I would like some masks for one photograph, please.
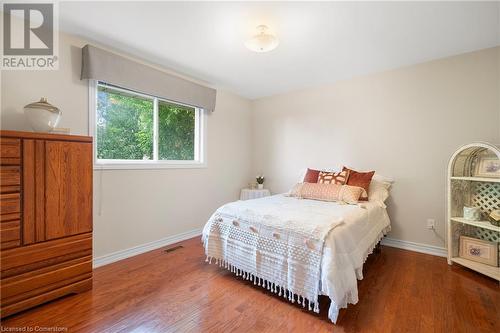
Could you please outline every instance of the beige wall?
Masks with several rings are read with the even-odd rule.
[[[499,47],[350,80],[327,86],[251,101],[219,89],[216,111],[208,117],[208,169],[124,170],[95,172],[95,201],[94,220],[95,256],[100,256],[202,227],[209,216],[220,204],[237,199],[239,190],[259,171],[266,175],[266,184],[274,193],[288,190],[297,180],[301,170],[309,166],[330,168],[339,166],[343,163],[362,169],[375,169],[378,173],[395,178],[396,182],[389,204],[393,225],[391,237],[431,245],[444,246],[445,174],[448,157],[459,145],[477,140],[500,142],[499,71]],[[80,62],[80,48],[86,42],[61,33],[60,42],[60,69],[56,71],[3,71],[1,81],[1,129],[30,130],[22,113],[22,106],[44,96],[64,111],[60,127],[69,127],[74,134],[88,134],[88,83],[79,80]],[[437,234],[425,228],[427,218],[434,218],[438,221]]]
[[[208,168],[198,169],[112,170],[94,172],[94,251],[96,257],[202,227],[213,211],[221,204],[238,199],[240,188],[247,184],[251,174],[251,102],[228,92],[218,90],[216,111],[208,116],[208,150],[207,154]],[[71,128],[72,134],[88,134],[88,87],[86,82],[79,79],[81,55],[80,47],[87,43],[79,39],[61,33],[60,38],[60,68],[56,71],[3,71],[1,81],[1,129],[30,130],[21,110],[23,106],[44,96],[48,97],[49,101],[62,109],[63,115],[60,126]]]
[[[297,181],[300,170],[309,166],[321,168],[340,167],[343,163],[361,169],[373,169],[396,180],[389,203],[392,228],[391,238],[437,246],[444,246],[445,204],[445,186],[447,162],[454,150],[462,144],[478,140],[500,142],[500,112],[498,96],[499,77],[498,73],[499,47],[358,78],[327,86],[260,99],[254,102],[254,170],[265,174],[267,184],[273,192],[287,191]],[[436,234],[426,228],[426,218],[436,218],[438,225]]]

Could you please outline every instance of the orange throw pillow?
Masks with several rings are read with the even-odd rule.
[[[349,172],[348,170],[344,170],[340,172],[325,172],[323,171],[319,172],[318,179],[317,183],[328,184],[335,184],[342,185],[346,184],[347,181],[349,176]]]
[[[364,189],[364,190],[359,199],[359,201],[368,201],[368,194],[369,188],[372,178],[376,171],[364,172],[359,172],[348,168],[344,166],[343,171],[349,171],[349,176],[347,180],[347,185],[360,187]]]
[[[308,168],[303,180],[304,183],[316,183],[318,182],[318,178],[320,171],[321,170],[308,169],[310,168]]]

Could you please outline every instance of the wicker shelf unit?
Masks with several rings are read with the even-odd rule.
[[[473,143],[461,147],[455,152],[450,160],[448,169],[447,196],[447,237],[448,261],[450,265],[454,263],[464,266],[500,281],[500,268],[473,261],[460,257],[460,236],[467,236],[496,243],[500,258],[500,227],[494,225],[488,221],[473,221],[463,218],[463,206],[479,208],[485,220],[492,210],[500,209],[500,176],[493,174],[489,177],[485,177],[484,174],[478,175],[478,165],[482,159],[500,160],[500,146],[487,143]]]

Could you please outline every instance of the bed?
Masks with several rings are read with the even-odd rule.
[[[385,204],[380,201],[371,201],[358,204],[347,204],[295,198],[284,194],[252,200],[232,202],[221,207],[215,212],[204,227],[202,238],[208,262],[217,264],[254,283],[287,298],[291,302],[297,302],[312,311],[319,312],[318,299],[319,295],[327,295],[331,301],[328,316],[331,321],[335,323],[340,309],[358,302],[357,280],[363,278],[362,271],[364,262],[390,228],[390,223]]]

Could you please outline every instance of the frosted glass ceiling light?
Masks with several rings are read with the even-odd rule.
[[[261,53],[270,51],[276,48],[279,44],[279,40],[276,36],[271,34],[267,32],[269,28],[265,25],[260,25],[256,27],[258,33],[251,38],[245,42],[245,46],[252,51]]]

